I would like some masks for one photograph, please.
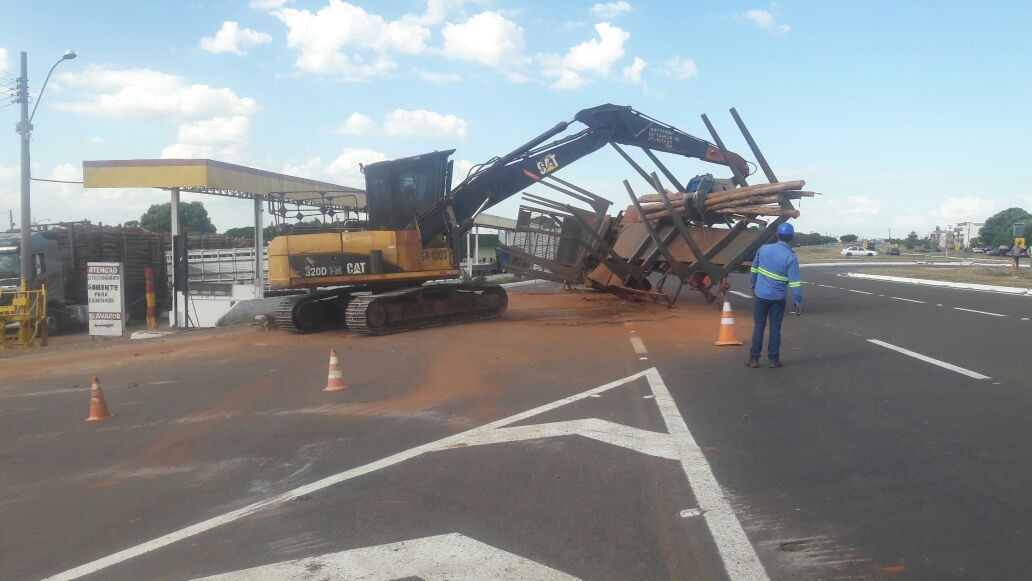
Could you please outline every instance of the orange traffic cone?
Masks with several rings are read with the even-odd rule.
[[[722,311],[721,324],[719,330],[718,338],[714,345],[720,346],[741,345],[744,344],[738,340],[735,333],[734,320],[731,307],[729,300],[725,297]]]
[[[112,415],[107,406],[98,378],[95,375],[92,379],[89,417],[84,421],[96,421],[109,419]]]
[[[1015,269],[1018,268],[1016,259],[1012,259],[1012,262],[1010,267],[1011,269]]]
[[[342,379],[342,374],[338,365],[338,358],[335,349],[331,349],[329,363],[327,386],[322,391],[338,391],[346,389],[349,387]]]

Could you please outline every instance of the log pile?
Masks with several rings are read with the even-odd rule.
[[[704,200],[705,213],[715,213],[741,219],[751,220],[758,216],[787,216],[796,219],[799,215],[799,211],[788,207],[782,207],[781,203],[791,200],[814,196],[815,192],[801,191],[805,183],[802,179],[793,181],[755,185],[710,193]],[[672,214],[662,202],[664,196],[670,203],[676,215],[686,214],[686,205],[695,203],[692,199],[685,200],[682,193],[668,191],[664,194],[648,194],[637,197],[647,218],[654,221]]]
[[[124,264],[124,272],[127,302],[143,296],[145,285],[144,267],[154,268],[159,299],[165,294],[164,283],[165,261],[163,236],[140,228],[106,226],[84,223],[68,223],[48,231],[46,235],[57,239],[64,264],[66,298],[80,304],[87,304],[87,294],[86,283],[88,262],[120,262]]]

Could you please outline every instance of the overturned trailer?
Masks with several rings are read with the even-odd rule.
[[[800,214],[791,201],[816,194],[803,190],[804,181],[779,182],[735,108],[730,112],[769,183],[750,186],[740,164],[727,164],[733,176],[722,180],[709,174],[698,176],[683,185],[648,145],[638,145],[659,172],[649,172],[614,141],[609,143],[654,193],[638,196],[628,179],[622,182],[631,203],[622,213],[610,214],[611,201],[553,175],[544,175],[538,182],[563,195],[555,199],[524,193],[513,244],[501,248],[508,257],[507,271],[520,275],[595,288],[629,298],[649,298],[674,304],[685,286],[700,292],[708,302],[714,301],[713,287],[724,293],[730,272],[747,271],[758,248],[773,239],[778,225]],[[734,154],[728,151],[708,118],[701,116],[723,159],[731,159]],[[664,292],[664,287],[671,278],[679,285],[672,293]]]

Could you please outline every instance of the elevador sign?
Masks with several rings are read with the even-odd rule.
[[[125,321],[124,268],[122,263],[112,262],[88,262],[87,267],[87,286],[89,325],[89,335],[114,336],[122,336],[125,330],[124,325]]]

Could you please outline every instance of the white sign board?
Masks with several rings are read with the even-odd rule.
[[[124,271],[122,263],[112,262],[88,262],[87,267],[87,286],[89,325],[89,335],[114,336],[122,336],[124,332],[124,308],[125,304],[124,291]]]

